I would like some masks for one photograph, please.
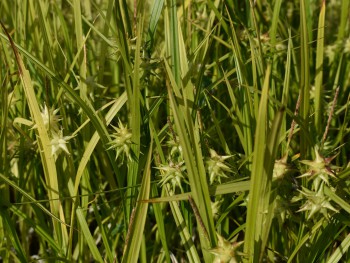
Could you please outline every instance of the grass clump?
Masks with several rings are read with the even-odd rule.
[[[173,0],[121,1],[42,1],[2,1],[0,5],[2,30],[0,34],[1,48],[0,144],[1,148],[0,169],[0,259],[5,262],[45,261],[50,262],[298,262],[347,262],[349,258],[349,182],[348,117],[349,93],[349,5],[348,1],[240,1],[177,1]]]

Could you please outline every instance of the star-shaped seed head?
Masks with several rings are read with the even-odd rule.
[[[115,149],[116,149],[117,153],[116,156],[116,160],[122,153],[124,158],[124,155],[127,156],[127,158],[131,159],[130,148],[132,141],[131,142],[132,135],[131,130],[127,128],[126,124],[125,127],[119,118],[118,127],[112,126],[115,131],[116,132],[111,135],[112,138],[115,138],[109,143],[110,147],[106,150]]]
[[[228,173],[233,173],[233,172],[232,168],[227,165],[225,161],[227,159],[233,156],[221,156],[217,154],[215,150],[209,148],[210,156],[206,161],[206,167],[208,171],[209,175],[209,180],[210,184],[213,184],[217,180],[220,184],[221,182],[221,178],[227,178],[229,177],[225,174]]]
[[[55,160],[62,151],[63,151],[67,153],[68,154],[70,154],[67,147],[68,140],[69,140],[74,137],[72,136],[63,136],[63,130],[59,130],[56,134],[56,132],[52,132],[51,135],[52,137],[50,142],[51,146],[51,150],[52,154],[55,158]]]
[[[327,185],[329,185],[329,177],[331,177],[335,178],[335,174],[334,170],[336,167],[331,165],[331,161],[336,157],[336,155],[328,158],[324,158],[319,152],[315,147],[315,156],[316,156],[315,160],[311,161],[312,160],[305,160],[299,161],[302,163],[308,166],[308,170],[298,178],[307,177],[311,180],[313,180],[313,188],[314,190],[318,190],[321,183],[323,182]]]
[[[238,236],[235,237],[232,242],[227,241],[227,240],[217,233],[218,242],[216,247],[209,250],[209,252],[215,255],[214,263],[237,263],[237,256],[241,256],[241,253],[237,252],[238,247],[243,243],[243,241],[239,242],[236,242]]]
[[[59,109],[48,109],[48,108],[45,103],[44,106],[45,107],[41,107],[42,109],[41,114],[45,127],[48,132],[57,133],[59,133],[59,121],[61,120],[59,115],[55,115],[58,113]],[[38,127],[36,123],[33,127],[34,129]]]
[[[308,220],[312,218],[316,214],[320,213],[327,219],[329,219],[329,215],[328,211],[330,210],[334,212],[338,212],[338,210],[333,207],[330,203],[330,199],[326,196],[324,194],[324,183],[322,183],[318,191],[317,192],[311,191],[308,189],[303,187],[301,193],[306,199],[307,199],[305,203],[297,212],[308,211],[309,211],[309,213],[307,217]]]
[[[175,191],[176,187],[179,187],[183,193],[182,182],[188,183],[187,182],[185,178],[185,173],[186,167],[183,162],[182,162],[175,164],[171,161],[166,165],[162,165],[159,167],[155,167],[160,170],[162,175],[161,174],[162,178],[159,183],[162,186],[167,183],[170,183],[172,187],[172,190]]]

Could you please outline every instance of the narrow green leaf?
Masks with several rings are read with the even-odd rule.
[[[282,2],[282,0],[278,0],[274,2],[273,16],[272,19],[270,31],[271,43],[272,46],[275,46],[276,43],[277,29],[279,21],[280,10]]]
[[[91,254],[96,261],[99,262],[103,263],[104,261],[95,243],[95,241],[93,237],[90,232],[89,227],[86,221],[85,216],[83,212],[79,206],[76,211],[77,219],[81,229],[81,231],[90,249]]]
[[[141,245],[147,215],[148,203],[138,202],[136,206],[133,218],[130,222],[127,236],[129,237],[126,241],[122,262],[137,262]],[[150,195],[151,169],[151,161],[153,148],[153,144],[151,139],[151,144],[149,148],[147,159],[140,189],[138,200],[148,199]]]
[[[301,77],[300,82],[301,91],[300,116],[302,118],[303,122],[305,128],[309,127],[308,122],[309,116],[310,94],[310,70],[309,41],[309,34],[307,21],[306,6],[305,0],[300,0],[300,15],[301,19],[300,26],[300,42],[301,40],[300,49],[300,58],[301,64],[300,73]],[[301,158],[306,158],[308,150],[308,146],[310,143],[307,139],[308,130],[302,129],[300,133],[300,152]]]
[[[170,202],[170,205],[172,212],[176,225],[179,230],[179,234],[183,245],[185,248],[188,261],[188,262],[192,263],[196,263],[201,261],[195,246],[192,240],[192,236],[190,233],[180,209],[178,203],[176,202]]]
[[[329,188],[330,187],[324,186],[324,191],[325,195],[326,195],[337,204],[342,208],[348,213],[350,214],[350,205],[348,201],[343,199],[340,197]]]
[[[337,41],[343,41],[346,36],[347,25],[348,21],[349,13],[350,1],[341,1],[341,8],[340,23],[338,29]]]
[[[104,41],[105,42],[101,43],[100,50],[99,63],[98,82],[101,83],[102,83],[103,79],[103,76],[105,72],[105,66],[107,54],[108,53],[104,51],[108,48],[108,43]],[[113,6],[115,1],[111,0],[108,1],[108,6],[106,16],[104,17],[105,23],[103,29],[103,34],[104,36],[108,36],[109,31],[110,27],[110,22],[112,18]],[[103,12],[100,12],[100,14],[103,14]]]
[[[153,48],[154,38],[155,33],[156,29],[161,13],[164,4],[164,0],[157,0],[153,2],[152,9],[149,22],[148,33],[147,38],[147,42],[151,42],[149,44],[151,48]]]
[[[55,68],[53,60],[53,56],[51,48],[53,46],[52,44],[52,40],[50,37],[52,34],[46,18],[48,8],[48,4],[46,1],[46,3],[42,1],[37,1],[39,2],[35,2],[39,5],[38,12],[40,22],[39,24],[41,28],[41,33],[43,34],[44,38],[44,44],[47,48],[46,47],[48,58],[48,60],[50,64],[50,67],[54,69]]]
[[[266,178],[261,185],[266,185],[261,198],[264,199],[260,201],[260,206],[265,208],[260,211],[262,214],[262,220],[263,224],[261,227],[261,241],[262,239],[260,252],[261,253],[260,260],[262,260],[263,253],[266,247],[268,240],[270,232],[271,225],[274,218],[274,213],[275,205],[273,201],[275,199],[271,192],[272,178],[277,152],[279,148],[280,136],[281,125],[283,120],[284,114],[284,109],[280,109],[276,114],[271,128],[268,133],[267,138],[267,147],[265,152],[264,165],[265,174]]]
[[[253,133],[254,125],[253,127],[254,118],[252,118],[254,110],[251,94],[249,87],[247,71],[245,66],[243,62],[242,53],[243,53],[239,44],[239,40],[236,31],[233,21],[232,21],[230,17],[231,32],[232,36],[231,47],[233,53],[233,57],[235,64],[238,83],[238,87],[241,92],[237,93],[240,95],[236,98],[239,105],[240,110],[242,118],[239,120],[241,123],[243,135],[243,141],[241,142],[246,156],[252,156],[253,148]],[[255,103],[256,104],[258,103],[258,99],[256,96]],[[248,164],[248,169],[251,170],[251,165]],[[252,69],[255,70],[254,64]]]
[[[21,262],[26,262],[28,261],[25,255],[24,249],[22,247],[21,242],[16,232],[16,227],[15,229],[14,223],[11,219],[8,213],[8,210],[1,208],[0,213],[3,225],[7,234],[6,236],[1,238],[9,238],[13,246],[13,247],[16,252],[16,256],[20,259]]]
[[[162,245],[166,260],[167,263],[171,263],[170,254],[169,248],[167,240],[168,231],[166,231],[165,226],[165,221],[162,207],[160,204],[152,203],[153,206],[155,218],[157,223],[157,227],[159,235]],[[153,196],[158,194],[157,185],[152,185],[152,194]],[[144,200],[140,200],[140,202],[144,202]]]
[[[178,25],[177,10],[176,0],[167,0],[167,8],[169,11],[169,19],[170,21],[168,31],[170,35],[171,36],[165,39],[169,41],[168,45],[169,49],[170,47],[169,54],[171,57],[172,72],[174,76],[174,78],[178,86],[180,86],[181,78],[181,66],[179,46],[179,34],[178,29],[179,29]]]
[[[311,236],[318,231],[319,231],[323,224],[325,219],[323,218],[317,222],[313,224],[312,229],[307,232],[306,235],[303,236],[299,239],[297,244],[293,251],[289,255],[287,263],[295,262],[295,257],[302,247],[309,241],[310,237]]]
[[[321,7],[318,24],[317,38],[316,61],[316,66],[315,89],[315,126],[318,134],[321,134],[323,128],[322,124],[323,108],[322,110],[323,92],[323,73],[324,49],[324,45],[325,15],[325,0],[324,0]]]
[[[348,234],[343,240],[339,246],[335,249],[331,256],[331,257],[328,258],[327,263],[336,263],[340,261],[343,255],[348,254],[348,252],[350,245],[350,234]]]
[[[248,257],[248,262],[258,262],[259,260],[261,251],[262,233],[264,226],[263,217],[265,206],[264,204],[269,201],[269,191],[266,192],[268,185],[271,181],[271,175],[267,174],[266,166],[265,162],[266,154],[272,154],[268,152],[266,135],[268,118],[267,113],[268,94],[269,88],[271,70],[271,66],[269,65],[266,72],[264,84],[260,101],[259,114],[257,121],[257,126],[255,134],[255,143],[251,179],[250,183],[251,183],[249,194],[249,200],[247,214],[247,224],[244,242],[244,253],[246,253]]]
[[[236,193],[240,192],[249,191],[250,185],[250,181],[244,181],[240,182],[231,182],[223,184],[216,185],[209,188],[210,195],[213,196]],[[142,202],[156,203],[163,202],[179,201],[184,200],[188,200],[189,195],[193,196],[192,192],[188,192],[186,193],[178,194],[174,195],[161,197],[157,198],[153,198],[148,200],[142,200]]]

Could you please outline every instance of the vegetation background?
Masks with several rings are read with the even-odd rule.
[[[349,1],[323,0],[244,0],[142,0],[66,0],[44,1],[2,0],[0,4],[1,21],[0,46],[0,80],[1,84],[0,107],[0,262],[346,262],[350,261],[349,196],[349,98],[350,54]]]

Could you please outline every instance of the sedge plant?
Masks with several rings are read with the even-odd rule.
[[[123,0],[86,0],[35,1],[5,0],[0,2],[1,20],[0,45],[0,94],[0,261],[9,262],[234,262],[346,262],[350,259],[348,216],[350,212],[349,199],[349,62],[350,51],[349,28],[349,1],[214,0],[202,1],[150,0],[141,1]]]

